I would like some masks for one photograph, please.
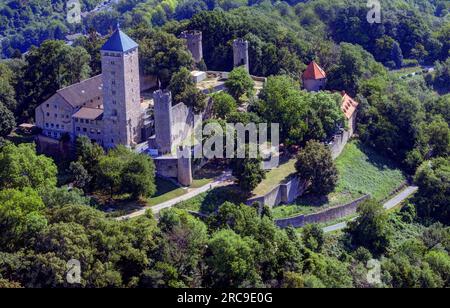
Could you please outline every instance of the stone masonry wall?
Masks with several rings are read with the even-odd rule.
[[[324,223],[351,215],[355,213],[359,204],[366,200],[370,198],[369,194],[362,197],[347,204],[330,208],[317,213],[306,215],[299,215],[294,217],[282,219],[275,220],[276,225],[281,228],[286,228],[290,226],[297,228],[302,227],[308,224],[319,223]]]

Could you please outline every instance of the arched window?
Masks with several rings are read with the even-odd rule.
[[[113,109],[112,112],[112,116],[116,117],[118,114],[117,110],[115,109]]]

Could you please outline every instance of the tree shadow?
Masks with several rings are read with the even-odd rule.
[[[400,166],[392,160],[387,157],[380,154],[372,147],[361,142],[358,142],[356,145],[360,151],[366,155],[367,157],[367,161],[369,162],[379,170],[381,171],[395,169],[400,169]]]
[[[224,202],[231,202],[237,204],[244,203],[246,200],[246,196],[240,189],[237,185],[228,185],[230,186],[219,187],[214,189],[207,192],[205,197],[201,204],[200,209],[201,214],[210,214],[216,212]]]

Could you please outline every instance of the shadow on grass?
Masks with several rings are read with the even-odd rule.
[[[155,180],[156,188],[156,193],[151,197],[154,198],[163,195],[179,188],[180,187],[176,185],[172,182],[168,180],[157,176]]]
[[[379,154],[374,148],[361,142],[357,142],[356,146],[357,146],[359,150],[367,156],[367,161],[369,162],[379,170],[381,171],[393,169],[399,169],[399,165],[394,162],[393,160],[389,159],[384,156]]]
[[[200,212],[204,214],[210,214],[218,210],[219,207],[225,202],[231,202],[237,204],[242,203],[246,201],[246,195],[241,192],[240,188],[236,185],[231,185],[229,186],[219,187],[207,192],[200,206]]]

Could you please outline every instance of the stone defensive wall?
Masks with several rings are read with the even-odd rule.
[[[311,214],[305,215],[300,215],[288,218],[280,219],[274,221],[276,225],[281,228],[286,228],[290,226],[297,228],[302,227],[308,224],[314,224],[323,223],[346,217],[355,213],[359,204],[366,200],[370,198],[370,195],[366,195],[347,204],[329,208],[319,212]]]
[[[303,194],[307,187],[307,182],[301,182],[298,177],[294,177],[288,181],[277,186],[270,192],[264,196],[260,196],[249,199],[246,203],[247,205],[251,205],[255,203],[258,203],[262,205],[267,205],[271,207],[284,203],[291,203],[295,201],[299,196]]]
[[[262,205],[266,205],[272,207],[281,204],[288,204],[293,202],[305,192],[308,186],[308,183],[300,181],[297,177],[294,177],[287,182],[280,184],[271,191],[265,195],[261,196],[254,197],[248,200],[247,200],[246,204],[250,205],[254,203],[258,203]],[[351,133],[348,131],[344,131],[340,134],[335,135],[333,141],[327,145],[330,149],[333,159],[336,159],[342,152],[345,146],[351,137]]]

